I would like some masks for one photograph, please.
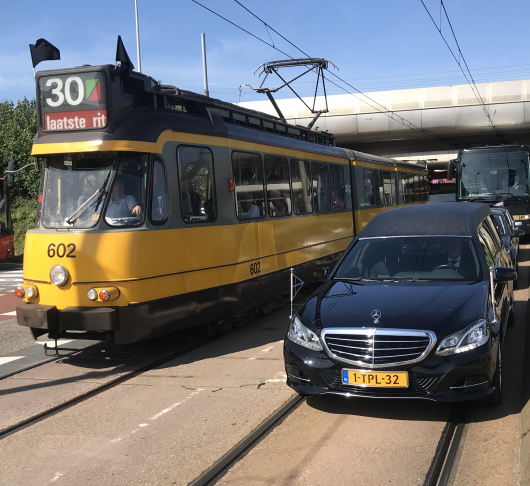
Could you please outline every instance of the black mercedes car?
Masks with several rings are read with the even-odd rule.
[[[492,208],[491,211],[502,241],[504,245],[509,252],[512,259],[512,266],[517,269],[517,258],[519,243],[519,238],[525,235],[524,231],[512,226],[508,218],[510,213],[503,208]]]
[[[291,321],[285,341],[284,354],[288,385],[302,395],[313,395],[326,393],[364,397],[423,398],[441,401],[462,401],[486,397],[492,405],[502,401],[501,354],[506,327],[513,322],[513,282],[517,271],[509,266],[510,255],[502,243],[489,207],[478,203],[446,203],[436,205],[421,205],[388,210],[377,215],[353,240],[332,272],[325,268],[316,272],[314,276],[326,281],[305,303]]]

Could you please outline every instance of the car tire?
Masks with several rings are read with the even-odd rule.
[[[492,393],[487,397],[487,404],[491,406],[499,406],[502,402],[502,371],[501,348],[501,344],[499,341],[498,348],[498,353],[497,364],[492,380],[492,386],[494,389]]]
[[[512,307],[509,314],[507,324],[508,327],[510,327],[514,326],[515,322],[514,308],[512,302]]]

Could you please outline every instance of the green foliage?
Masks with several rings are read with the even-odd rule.
[[[27,230],[35,227],[35,222],[37,206],[37,198],[31,199],[26,199],[18,198],[12,205],[11,209],[14,233],[14,238],[15,254],[19,255],[23,254],[24,248],[25,235]]]
[[[36,100],[29,100],[25,98],[15,104],[10,101],[0,102],[0,177],[5,177],[8,159],[14,159],[16,168],[20,168],[34,160],[30,155],[32,145],[37,129]],[[10,196],[13,200],[24,199],[35,200],[38,196],[40,177],[40,171],[31,166],[15,174],[15,184],[10,190]]]

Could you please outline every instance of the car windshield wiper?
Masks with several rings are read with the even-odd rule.
[[[368,279],[360,277],[346,278],[348,277],[337,277],[337,278],[332,279],[336,281],[351,282],[368,281],[375,281],[372,279]]]
[[[101,187],[93,194],[77,209],[64,221],[68,224],[73,224],[79,219],[86,215],[93,205],[94,200],[96,209],[100,204],[102,199],[106,193],[105,189],[107,185],[109,179],[112,172],[112,169],[107,176]]]

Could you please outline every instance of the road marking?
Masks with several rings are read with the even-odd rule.
[[[6,364],[13,361],[24,358],[24,356],[14,356],[12,357],[0,357],[0,365]]]
[[[13,311],[9,312],[1,314],[0,315],[9,316],[14,316],[16,315],[16,311]]]

